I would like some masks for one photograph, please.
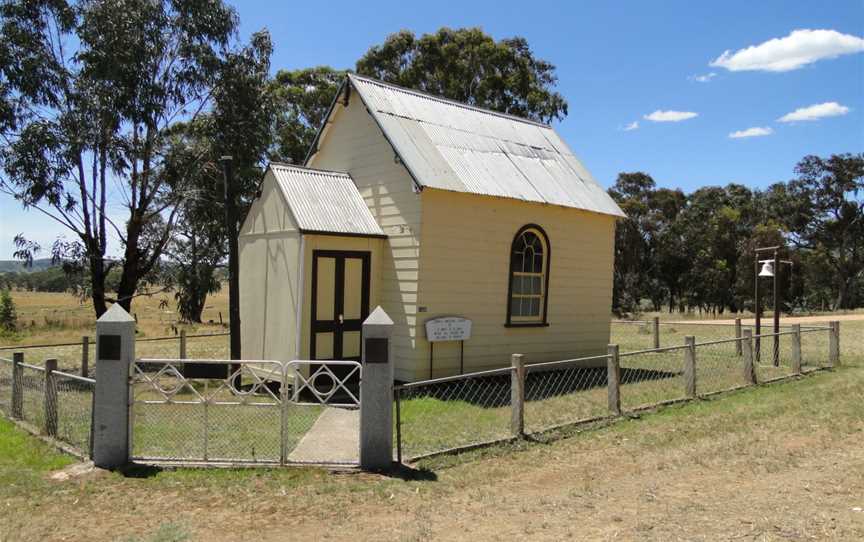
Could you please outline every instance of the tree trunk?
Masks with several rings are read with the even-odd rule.
[[[127,241],[124,255],[125,259],[117,292],[117,301],[125,310],[131,314],[131,303],[137,289],[139,265],[139,254],[138,247],[141,228],[139,222],[140,221],[137,212],[133,212],[127,227]]]

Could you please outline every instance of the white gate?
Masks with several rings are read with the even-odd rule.
[[[297,463],[325,463],[352,464],[358,462],[359,444],[352,445],[359,437],[359,402],[362,367],[357,361],[315,361],[299,360],[288,362],[260,360],[140,359],[133,363],[130,384],[131,415],[130,454],[134,461],[166,463],[284,464]],[[214,371],[201,371],[201,366],[222,372],[218,378],[199,377],[195,375]]]

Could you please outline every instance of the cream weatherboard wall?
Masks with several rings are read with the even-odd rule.
[[[267,172],[261,186],[261,196],[255,200],[243,225],[239,236],[241,333],[242,339],[242,358],[249,359],[293,360],[297,357],[296,331],[297,327],[297,308],[301,298],[299,293],[301,250],[301,235],[272,173]]]
[[[314,154],[307,165],[315,168],[347,172],[351,175],[361,195],[388,238],[383,245],[379,265],[376,270],[373,262],[372,277],[380,277],[379,303],[395,322],[393,338],[396,379],[403,380],[412,378],[423,354],[415,349],[417,338],[416,317],[421,225],[421,204],[419,194],[414,191],[412,179],[404,167],[397,161],[393,150],[357,95],[351,97],[348,107],[341,102],[337,103],[328,123],[322,132],[318,145],[319,151]]]
[[[448,315],[465,316],[473,321],[472,338],[464,344],[465,371],[472,371],[508,365],[511,353],[524,353],[526,364],[604,353],[608,344],[614,253],[615,217],[569,208],[425,188],[422,193],[422,230],[418,305],[425,308],[418,325],[417,354],[422,361],[409,378],[415,380],[429,377],[429,345],[421,328],[425,319]],[[548,327],[505,328],[511,242],[521,226],[532,223],[541,226],[548,235],[551,248],[551,263],[548,302]],[[454,342],[434,344],[434,377],[456,374],[459,368],[459,344]]]

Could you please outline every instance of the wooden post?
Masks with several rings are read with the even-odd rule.
[[[80,367],[81,376],[88,377],[89,371],[89,336],[82,336],[82,346],[81,369]]]
[[[802,360],[801,341],[801,331],[800,324],[793,324],[792,327],[793,332],[792,337],[792,373],[799,376],[801,373]]]
[[[742,343],[743,351],[743,367],[744,379],[747,385],[754,385],[757,383],[757,379],[755,370],[754,355],[753,332],[750,328],[743,331],[743,339]]]
[[[840,321],[830,321],[829,342],[829,366],[836,367],[840,366]]]
[[[524,413],[525,391],[525,371],[523,354],[511,354],[511,366],[513,370],[511,372],[511,433],[516,437],[520,438],[524,436]]]
[[[57,397],[57,387],[55,378],[53,372],[57,370],[57,359],[52,359],[45,360],[44,387],[44,430],[47,435],[53,437],[57,435],[58,418]]]
[[[181,329],[180,334],[179,359],[186,359],[187,357],[186,331],[185,329]]]
[[[654,349],[660,349],[660,330],[659,317],[655,316],[653,319],[653,339]]]
[[[608,345],[607,374],[608,407],[611,415],[621,416],[620,388],[620,372],[619,345],[615,344]]]
[[[740,340],[735,342],[736,348],[736,355],[741,358],[742,355],[742,341],[740,341],[742,335],[741,318],[735,318],[735,338]]]
[[[24,352],[13,352],[13,359],[12,386],[11,411],[12,419],[23,419],[23,368],[21,365],[24,361]]]
[[[696,359],[695,336],[688,336],[684,338],[687,347],[684,351],[685,355],[684,362],[684,369],[685,391],[686,397],[693,399],[697,397],[696,388]]]

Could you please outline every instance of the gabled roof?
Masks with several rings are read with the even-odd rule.
[[[343,173],[312,169],[288,164],[272,163],[269,166],[299,228],[303,233],[340,234],[350,236],[387,237],[373,216],[356,187],[350,175]]]
[[[475,107],[349,73],[348,81],[355,90],[420,188],[429,187],[444,190],[503,197],[562,206],[621,217],[625,214],[581,163],[566,144],[550,126],[517,117]]]

